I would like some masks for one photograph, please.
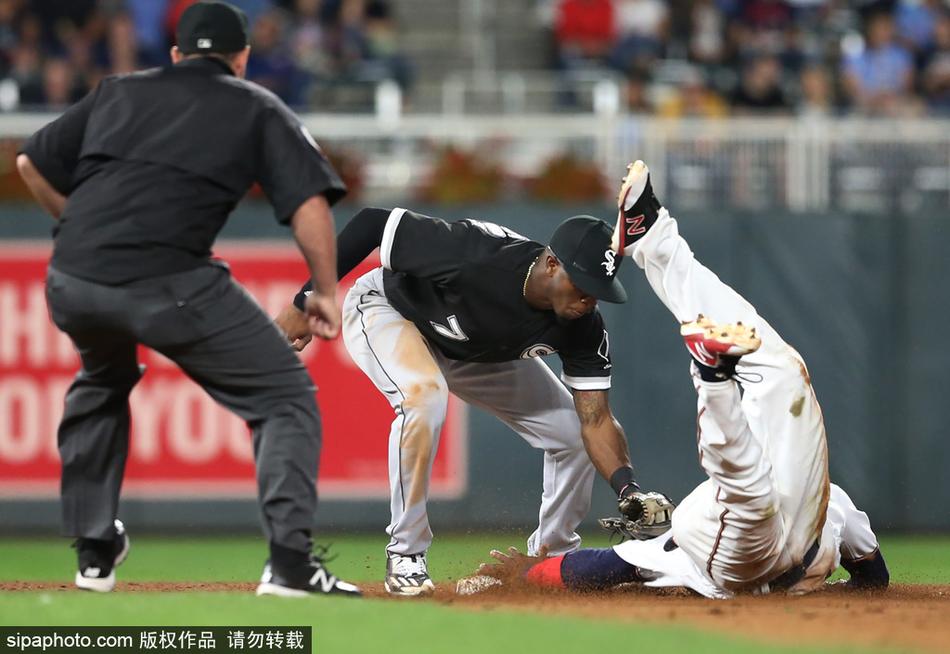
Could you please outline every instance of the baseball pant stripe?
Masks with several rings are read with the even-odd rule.
[[[384,394],[395,384],[404,395],[386,394],[395,411],[404,411],[390,431],[390,479],[392,495],[389,551],[396,554],[415,554],[427,550],[432,538],[426,510],[431,459],[423,460],[420,454],[429,445],[434,456],[438,433],[444,421],[449,392],[490,412],[512,428],[533,447],[544,450],[543,485],[538,529],[532,534],[527,548],[533,553],[544,543],[556,554],[574,550],[581,544],[575,529],[589,509],[594,472],[580,435],[580,427],[571,395],[546,364],[538,358],[490,364],[449,360],[387,302],[381,268],[360,277],[344,301],[344,341],[353,360]]]
[[[375,351],[366,332],[366,326],[365,315],[361,307],[366,300],[366,294],[362,294],[356,308],[360,315],[361,331],[367,347],[383,375],[387,378],[404,402],[406,396],[386,370]],[[405,494],[402,480],[403,478],[401,457],[400,459],[398,472],[400,488],[400,495],[403,511],[405,511]],[[401,411],[400,442],[400,449],[402,446],[405,429],[405,413]]]

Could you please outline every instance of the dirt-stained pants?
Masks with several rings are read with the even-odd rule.
[[[359,278],[347,295],[343,306],[343,332],[345,345],[354,361],[382,392],[396,412],[389,435],[389,466],[392,520],[386,531],[392,537],[386,550],[399,554],[414,554],[426,551],[433,540],[426,507],[432,466],[446,412],[449,393],[498,417],[533,447],[544,451],[543,485],[538,527],[528,540],[528,552],[533,553],[546,544],[552,553],[564,553],[578,548],[581,540],[574,530],[589,510],[594,470],[581,440],[581,430],[570,393],[544,362],[537,358],[498,363],[472,363],[448,359],[427,342],[416,327],[389,304],[385,295],[382,268],[377,268]]]

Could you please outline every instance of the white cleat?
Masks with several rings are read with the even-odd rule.
[[[723,324],[719,324],[699,313],[696,320],[681,324],[680,330],[687,348],[697,362],[710,368],[720,368],[723,364],[722,357],[732,357],[737,358],[755,352],[761,345],[761,340],[757,334],[755,327],[750,327],[740,322]]]
[[[426,556],[425,552],[413,555],[401,555],[388,552],[386,577],[384,583],[384,587],[389,594],[400,596],[427,596],[433,594],[435,590],[435,586],[428,573]]]

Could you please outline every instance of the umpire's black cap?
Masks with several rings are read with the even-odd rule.
[[[552,235],[549,247],[558,259],[573,284],[585,293],[598,299],[614,303],[624,303],[627,299],[626,291],[615,276],[624,256],[616,253],[611,247],[612,229],[606,222],[590,216],[575,216],[564,221]]]
[[[185,55],[209,53],[229,54],[243,50],[248,44],[248,21],[243,11],[228,3],[216,2],[199,2],[190,6],[182,13],[176,29],[177,48]]]

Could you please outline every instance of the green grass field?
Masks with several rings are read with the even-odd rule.
[[[606,620],[594,620],[502,610],[476,611],[428,602],[317,598],[299,601],[255,597],[248,593],[117,593],[109,595],[49,592],[8,592],[0,594],[0,625],[312,625],[316,652],[382,652],[389,654],[439,652],[458,654],[493,652],[650,652],[820,652],[859,651],[854,649],[768,647],[757,641],[745,641],[694,629]],[[182,539],[134,538],[129,561],[119,569],[120,581],[254,581],[259,574],[265,553],[262,539],[249,538],[206,538]],[[75,556],[66,541],[37,539],[0,539],[0,581],[70,581],[74,572]],[[950,583],[950,537],[893,537],[882,540],[894,583]],[[522,544],[521,539],[503,535],[440,536],[430,551],[430,571],[437,581],[465,576],[486,558],[488,549]],[[385,537],[343,536],[331,540],[339,557],[329,566],[337,575],[352,581],[381,582]],[[597,537],[585,540],[587,545],[603,545],[607,542]]]

